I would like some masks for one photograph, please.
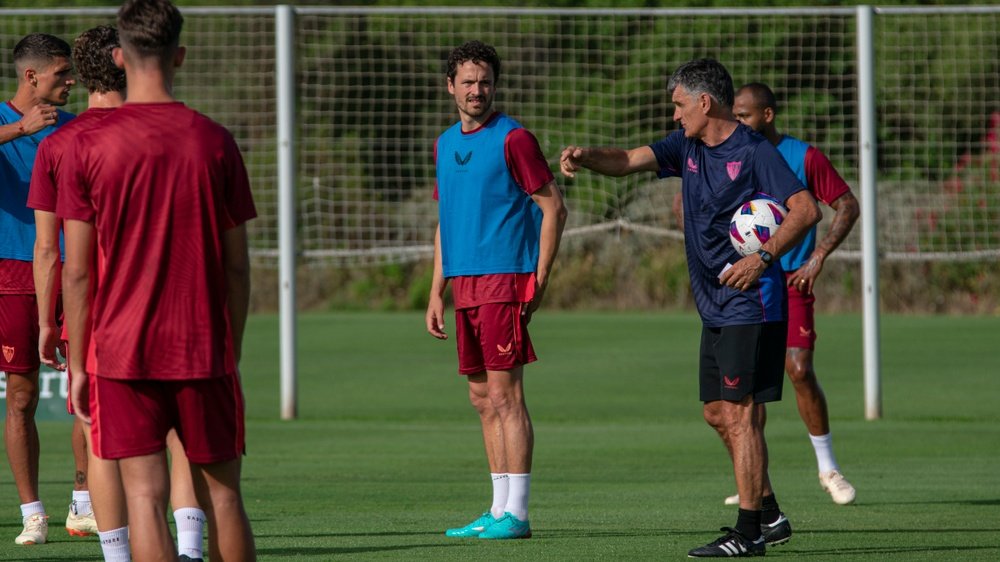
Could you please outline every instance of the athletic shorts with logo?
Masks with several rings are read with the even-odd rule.
[[[16,374],[26,374],[36,372],[40,366],[40,360],[38,352],[38,342],[39,334],[37,300],[34,294],[0,294],[0,371]]]
[[[205,379],[175,380],[124,380],[90,375],[89,384],[92,425],[91,432],[94,453],[102,459],[118,459],[146,455],[165,450],[167,432],[175,427],[190,462],[200,465],[234,460],[244,453],[244,403],[238,376],[233,374]]]
[[[707,402],[719,400],[739,401],[751,393],[755,404],[781,400],[784,372],[785,345],[787,332],[787,322],[770,322],[761,324],[730,326],[718,328],[703,327],[700,354],[700,401]]]
[[[495,371],[507,371],[537,360],[527,329],[526,317],[522,313],[527,303],[487,303],[476,307],[459,309],[455,311],[456,325],[456,335],[459,363],[459,373],[465,375],[475,374],[486,370]]]
[[[800,291],[798,287],[788,287],[787,291],[788,297],[788,332],[786,344],[788,348],[796,348],[814,350],[816,341],[814,304],[816,299],[814,293],[806,294]],[[786,281],[791,274],[786,273]]]

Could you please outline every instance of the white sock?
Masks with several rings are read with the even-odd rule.
[[[175,510],[174,517],[177,529],[178,555],[186,555],[192,558],[203,558],[203,529],[206,519],[205,513],[199,508],[188,507]]]
[[[74,491],[72,493],[72,510],[75,515],[86,515],[92,513],[93,509],[92,508],[89,491],[86,490],[82,491]]]
[[[825,473],[834,470],[839,470],[832,448],[832,437],[830,433],[820,436],[808,435],[813,445],[817,461],[819,473]]]
[[[507,503],[509,492],[509,479],[507,473],[491,473],[493,489],[493,502],[490,510],[493,516],[498,519],[503,515]]]
[[[131,562],[128,526],[98,533],[105,562]]]
[[[39,513],[45,516],[45,511],[42,501],[37,501],[25,504],[21,504],[20,507],[23,519],[25,519],[32,515]]]
[[[510,513],[522,521],[528,521],[528,504],[530,485],[530,473],[526,474],[512,474],[508,474],[509,482],[509,491],[505,511]]]

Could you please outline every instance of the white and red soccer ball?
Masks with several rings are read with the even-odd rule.
[[[744,256],[756,253],[775,233],[788,213],[787,209],[779,202],[762,194],[755,194],[755,198],[742,204],[734,213],[730,226],[730,239],[737,252]]]

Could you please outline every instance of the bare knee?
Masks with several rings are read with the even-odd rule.
[[[6,394],[7,416],[33,416],[37,406],[39,397],[37,390],[37,386],[32,384],[28,381],[24,381],[23,384],[12,385],[8,384]],[[13,376],[8,378],[13,381]]]
[[[793,385],[808,384],[812,384],[816,378],[812,360],[812,354],[811,350],[794,348],[790,348],[786,355],[785,368],[789,378]]]
[[[721,434],[724,434],[724,425],[719,401],[706,403],[703,408],[703,416],[707,424]]]
[[[496,415],[489,395],[478,391],[478,390],[470,388],[469,399],[470,397],[470,403],[482,418],[490,417]]]

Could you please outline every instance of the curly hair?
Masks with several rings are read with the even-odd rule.
[[[721,105],[727,108],[732,108],[734,100],[734,89],[731,76],[725,67],[714,59],[704,58],[690,61],[678,67],[669,80],[667,89],[671,95],[677,86],[681,86],[690,94],[695,96],[706,93]]]
[[[162,58],[171,56],[179,44],[179,39],[183,23],[183,17],[175,6],[168,0],[126,0],[118,11],[118,28],[122,45],[141,57],[155,57]]]
[[[21,39],[15,46],[13,52],[13,62],[20,73],[28,63],[43,64],[48,64],[59,58],[69,59],[71,55],[70,45],[60,38],[49,34],[41,33],[32,33]]]
[[[457,73],[457,67],[466,62],[470,61],[476,64],[483,62],[489,64],[493,71],[494,75],[494,81],[498,81],[500,74],[501,64],[500,59],[494,47],[483,43],[479,41],[473,40],[466,43],[456,48],[450,53],[447,63],[447,76],[449,80],[453,81]]]
[[[78,80],[84,84],[89,92],[104,93],[124,91],[126,84],[125,72],[114,64],[111,51],[120,45],[117,31],[114,27],[102,25],[88,30],[80,34],[74,42],[73,55],[73,60],[77,73]]]

